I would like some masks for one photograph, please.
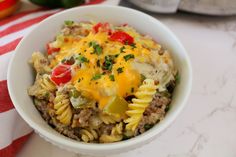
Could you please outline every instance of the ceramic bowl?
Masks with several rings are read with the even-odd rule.
[[[190,93],[192,81],[192,69],[188,55],[181,43],[173,33],[164,25],[156,19],[139,11],[123,7],[104,5],[95,5],[93,6],[87,6],[79,7],[63,11],[48,18],[37,25],[28,35],[23,38],[17,47],[9,65],[8,74],[8,85],[10,96],[16,109],[23,119],[41,136],[48,141],[64,149],[78,153],[96,156],[97,155],[103,155],[120,153],[134,149],[141,146],[157,137],[164,130],[174,121],[184,107],[187,99]],[[105,22],[109,22],[115,25],[127,23],[143,34],[150,35],[158,42],[170,51],[173,57],[175,63],[180,73],[181,79],[174,92],[171,107],[166,116],[162,121],[146,132],[134,138],[124,141],[108,144],[83,143],[69,138],[62,135],[56,131],[45,122],[35,107],[31,98],[27,93],[27,89],[34,81],[34,76],[31,65],[27,63],[34,51],[45,51],[45,44],[50,41],[52,41],[61,28],[65,20],[84,21],[89,21],[89,20]]]

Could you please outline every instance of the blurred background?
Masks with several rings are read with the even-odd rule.
[[[223,16],[232,15],[236,14],[236,0],[124,0],[120,0],[116,2],[123,6],[134,7],[139,9],[156,13],[168,14],[172,14],[176,13],[180,11],[185,11],[191,13],[195,13],[205,15],[212,15]],[[0,19],[11,15],[20,10],[25,9],[32,9],[41,6],[48,8],[69,8],[74,7],[88,3],[96,3],[102,0],[0,0]],[[109,1],[115,1],[113,0],[106,0]]]

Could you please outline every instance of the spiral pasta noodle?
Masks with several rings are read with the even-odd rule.
[[[80,131],[81,137],[81,138],[84,142],[88,142],[96,140],[98,137],[98,136],[97,132],[93,129],[83,129]]]
[[[110,135],[103,134],[99,139],[100,142],[104,143],[108,143],[120,141],[123,139],[122,132],[123,134],[123,122],[121,122],[117,124],[113,127]]]
[[[57,89],[54,83],[50,80],[49,75],[45,74],[42,76],[40,83],[41,81],[40,85],[43,89],[49,91],[49,92],[53,92]]]
[[[56,87],[52,81],[50,80],[49,75],[45,74],[43,75],[37,74],[36,79],[36,80],[33,86],[31,86],[28,90],[29,95],[34,96],[39,99],[43,99],[47,98],[48,95],[51,91],[51,93],[55,91],[56,89]]]
[[[72,114],[72,110],[70,104],[69,96],[66,94],[60,91],[57,91],[56,94],[56,96],[54,100],[54,109],[56,110],[57,120],[59,120],[62,124],[69,125],[71,122]]]
[[[135,94],[136,98],[134,98],[132,99],[132,103],[128,105],[129,109],[126,113],[129,117],[130,118],[125,119],[124,122],[127,123],[126,128],[126,130],[130,130],[134,132],[138,125],[142,117],[145,110],[148,106],[152,100],[154,95],[156,92],[157,87],[152,79],[146,79],[142,82],[144,83],[138,88],[138,90]]]
[[[104,122],[102,123],[109,124],[113,124],[120,121],[121,119],[116,117],[112,115],[109,115],[104,113],[100,113],[99,115],[100,119]]]

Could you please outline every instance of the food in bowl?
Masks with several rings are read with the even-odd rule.
[[[65,21],[63,28],[53,41],[46,45],[47,49],[44,53],[38,52],[34,52],[30,61],[36,72],[36,76],[34,84],[28,90],[28,94],[33,97],[34,103],[41,115],[49,125],[65,136],[80,141],[98,143],[107,143],[125,140],[136,136],[143,133],[162,120],[165,116],[170,106],[173,91],[178,77],[178,73],[170,53],[162,46],[146,35],[142,35],[133,28],[127,24],[116,26],[109,23],[93,22],[83,22]]]

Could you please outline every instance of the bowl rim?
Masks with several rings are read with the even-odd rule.
[[[99,143],[98,144],[94,143],[86,143],[68,138],[62,138],[59,136],[49,132],[44,129],[38,124],[28,117],[27,115],[17,102],[16,97],[12,88],[11,82],[7,81],[8,91],[9,89],[9,94],[14,105],[17,111],[24,120],[35,130],[40,134],[44,136],[51,141],[60,145],[63,146],[77,149],[102,151],[119,149],[142,143],[143,141],[147,141],[158,135],[162,132],[169,126],[170,126],[180,113],[183,109],[186,104],[188,98],[190,94],[192,86],[192,68],[189,56],[185,49],[179,40],[169,28],[163,24],[157,19],[151,16],[140,11],[128,8],[122,6],[100,5],[93,5],[89,6],[85,6],[77,7],[70,9],[62,11],[51,16],[42,21],[36,26],[25,36],[23,38],[20,42],[16,48],[14,53],[11,58],[8,68],[7,79],[10,80],[11,76],[11,70],[14,63],[14,59],[17,52],[18,53],[21,46],[26,37],[30,36],[32,32],[36,31],[38,27],[47,21],[58,17],[62,14],[76,10],[84,9],[89,8],[111,8],[123,10],[126,10],[135,14],[145,16],[143,17],[148,18],[151,20],[169,35],[174,39],[175,43],[183,52],[185,56],[186,64],[186,68],[188,73],[187,77],[188,77],[186,84],[186,90],[185,95],[181,102],[181,105],[169,116],[169,120],[162,124],[162,126],[157,129],[151,129],[146,132],[128,140],[112,143],[107,143],[103,144]]]

